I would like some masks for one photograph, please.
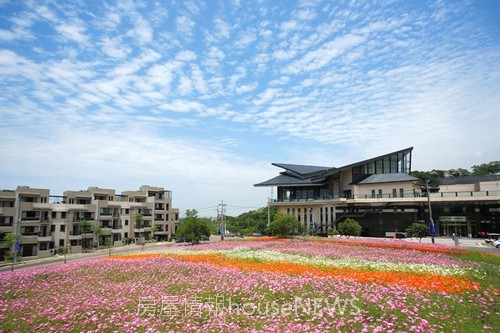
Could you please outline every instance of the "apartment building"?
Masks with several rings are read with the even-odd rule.
[[[179,210],[172,207],[172,192],[160,187],[144,185],[136,191],[126,191],[118,195],[115,190],[96,187],[90,187],[86,190],[76,191],[65,191],[62,196],[50,196],[50,190],[20,186],[15,190],[0,190],[0,237],[4,237],[6,233],[13,233],[17,235],[18,258],[51,256],[61,247],[75,253],[97,246],[111,245],[120,246],[130,243],[142,244],[151,239],[162,241],[167,240],[174,234],[179,224]],[[0,245],[0,261],[4,260],[8,250],[5,245]]]
[[[413,147],[339,167],[335,167],[272,163],[283,170],[277,177],[254,185],[260,187],[276,187],[277,198],[271,203],[279,212],[293,215],[298,219],[305,233],[326,234],[329,228],[335,228],[338,223],[347,218],[352,218],[358,221],[363,228],[363,235],[383,237],[388,233],[405,230],[414,222],[428,223],[431,216],[435,222],[438,235],[446,236],[455,233],[463,236],[476,235],[482,231],[493,233],[500,233],[500,175],[484,177],[464,177],[438,180],[438,187],[428,189],[428,185],[411,176],[412,155]]]

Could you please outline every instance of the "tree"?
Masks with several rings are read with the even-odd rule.
[[[477,165],[472,166],[472,171],[473,175],[488,175],[495,174],[500,172],[500,161],[493,161],[488,163]]]
[[[106,237],[104,244],[108,249],[109,253],[108,251],[108,256],[111,256],[112,246],[113,248],[113,242],[112,237]]]
[[[360,236],[361,234],[362,228],[357,221],[353,220],[354,219],[347,218],[347,219],[340,223],[339,223],[337,228],[340,235],[342,236],[342,235],[347,237],[354,236]]]
[[[259,233],[266,234],[266,232],[268,221],[268,207],[263,207],[258,209],[243,213],[236,217],[232,217],[228,216],[226,220],[227,231],[228,230],[233,233],[245,235],[250,236],[254,233]],[[274,220],[274,216],[276,213],[276,208],[271,206],[270,211],[270,221]]]
[[[419,243],[423,237],[427,236],[428,231],[428,227],[424,224],[418,223],[413,223],[410,227],[406,229],[407,235],[410,237],[415,237],[419,238]]]
[[[16,249],[17,237],[17,235],[12,233],[6,233],[4,237],[3,238],[2,244],[7,246],[8,250],[6,254],[6,259],[10,259],[12,264],[11,267],[11,271],[14,271],[14,260],[16,256],[16,251],[19,249]]]
[[[82,236],[82,245],[83,249],[85,249],[92,246],[87,246],[87,239],[83,238],[83,234],[88,234],[93,232],[92,229],[92,222],[91,222],[87,220],[81,220],[80,223],[80,233]]]
[[[190,215],[182,221],[175,235],[178,240],[188,242],[192,244],[196,244],[200,242],[204,237],[210,237],[210,227],[206,219],[198,219],[195,214]]]
[[[269,226],[269,231],[270,235],[275,236],[285,236],[297,233],[298,228],[299,224],[298,220],[293,216],[288,214],[279,213],[274,216],[274,218]]]
[[[102,229],[103,229],[101,225],[97,221],[91,224],[92,231],[94,234],[95,239],[96,237],[96,242],[98,248],[99,246],[99,237],[102,233]]]
[[[187,209],[186,212],[186,217],[187,219],[192,218],[197,218],[198,212],[196,209]]]
[[[151,232],[152,236],[153,237],[156,232],[158,232],[159,229],[157,225],[153,225],[151,228]]]

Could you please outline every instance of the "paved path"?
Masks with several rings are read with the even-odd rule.
[[[450,237],[435,237],[435,244],[442,244],[451,246],[455,246],[464,248],[471,248],[479,250],[486,250],[496,252],[500,255],[500,249],[493,248],[491,244],[485,242],[485,239],[479,238],[472,238],[462,237],[458,238],[458,245],[456,245],[454,240]],[[421,243],[426,244],[430,244],[432,240],[431,241],[431,237],[426,237],[422,239]],[[411,242],[419,242],[419,238],[405,238],[404,241]]]
[[[13,270],[19,270],[64,263],[64,261],[69,262],[74,262],[105,257],[109,256],[109,249],[100,249],[98,250],[92,250],[92,252],[83,253],[67,254],[65,259],[63,255],[59,255],[42,258],[31,259],[27,259],[16,264]],[[127,245],[125,246],[112,248],[111,255],[130,253],[138,253],[142,252],[142,246],[138,245]],[[145,244],[144,251],[172,245],[172,243],[162,242],[158,243]],[[0,272],[11,271],[11,266],[9,263],[0,267]]]

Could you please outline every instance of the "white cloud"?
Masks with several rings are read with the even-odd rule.
[[[280,91],[280,89],[272,88],[268,88],[262,93],[258,95],[256,101],[255,99],[254,104],[259,105],[261,105],[267,103],[273,99]]]
[[[149,44],[153,41],[154,35],[153,30],[150,23],[141,15],[135,12],[130,14],[132,23],[133,23],[133,27],[128,33],[129,36],[132,36],[139,45],[145,45]]]
[[[192,63],[191,68],[191,77],[194,88],[200,93],[206,93],[208,90],[207,84],[204,78],[203,72],[202,71],[198,65]]]
[[[104,37],[101,43],[102,47],[101,48],[103,52],[108,56],[113,58],[122,59],[126,58],[132,51],[132,48],[123,44],[120,39],[114,38]]]
[[[89,41],[89,37],[85,35],[86,28],[80,22],[76,23],[77,24],[61,24],[55,27],[56,31],[66,40],[75,42],[79,44],[86,45]]]
[[[195,60],[196,60],[197,56],[196,53],[193,52],[188,50],[183,50],[176,55],[176,59],[180,61],[189,62]]]
[[[169,111],[178,112],[185,113],[183,112],[198,111],[204,109],[204,105],[198,102],[191,101],[179,99],[178,99],[168,104],[163,104],[159,106],[160,109]]]
[[[76,2],[60,2],[7,4],[2,8],[9,19],[0,32],[3,47],[0,51],[0,111],[4,132],[2,138],[8,148],[0,153],[2,157],[17,153],[24,164],[17,167],[26,174],[41,174],[29,164],[44,153],[42,148],[20,149],[35,143],[65,142],[57,156],[64,167],[86,175],[86,180],[100,186],[108,179],[76,166],[87,160],[99,175],[121,168],[114,159],[121,155],[129,171],[116,176],[116,182],[163,183],[159,176],[173,173],[184,182],[175,187],[181,191],[197,172],[204,174],[200,165],[207,164],[209,178],[219,169],[231,175],[226,182],[241,187],[246,186],[239,172],[250,172],[250,168],[240,167],[247,162],[260,170],[268,169],[271,175],[258,177],[252,183],[274,176],[277,171],[268,164],[278,158],[283,161],[297,158],[297,163],[309,163],[309,159],[332,159],[330,164],[339,165],[337,158],[345,158],[349,162],[414,145],[417,161],[425,160],[430,168],[440,168],[439,163],[456,163],[452,167],[471,167],[469,161],[496,156],[499,148],[498,120],[500,61],[498,44],[467,4],[455,5],[446,12],[423,6],[409,6],[404,3],[367,3],[360,7],[351,3],[311,2],[285,2],[282,7],[263,3],[239,6],[233,2],[209,6],[201,3],[139,2],[126,0],[97,6]],[[79,148],[74,152],[68,148],[93,133],[88,149],[97,151],[96,158]],[[213,182],[205,180],[193,190],[213,199]],[[16,163],[8,157],[0,168],[1,174],[15,173]],[[42,165],[46,175],[55,181],[57,168],[48,161]],[[168,161],[162,155],[176,154],[197,166],[186,165],[176,157]],[[149,164],[142,164],[126,154],[144,155]],[[285,148],[291,140],[301,153],[293,153]],[[115,137],[118,132],[128,134],[121,144],[122,137]],[[119,153],[106,155],[115,145]],[[186,145],[181,153],[176,145]],[[227,170],[231,165],[242,170]],[[72,154],[82,154],[82,161]],[[446,9],[449,1],[439,6]]]
[[[256,82],[253,83],[245,85],[241,85],[239,86],[235,89],[236,93],[241,94],[253,91],[258,88],[258,83]]]
[[[193,84],[191,78],[185,75],[181,75],[179,79],[179,83],[177,89],[180,95],[183,96],[191,93],[193,89]]]
[[[217,39],[227,39],[230,37],[231,31],[230,26],[226,22],[221,19],[215,19],[214,22],[216,30],[215,34]]]
[[[334,59],[347,52],[348,52],[358,45],[365,41],[365,37],[355,34],[349,34],[339,37],[338,37],[315,50],[307,53],[299,60],[292,63],[285,69],[284,73],[297,74],[304,72],[313,71],[321,68],[328,64]]]
[[[33,35],[28,31],[19,27],[17,27],[12,30],[8,30],[0,29],[0,40],[7,41],[12,41],[22,39],[32,39]]]
[[[185,16],[180,16],[176,18],[176,29],[178,33],[186,39],[190,40],[193,36],[195,24],[195,22],[189,18]]]
[[[252,30],[254,30],[255,29],[251,29],[247,31],[241,31],[238,36],[235,43],[235,47],[238,48],[242,49],[247,47],[251,44],[257,40],[256,32]]]

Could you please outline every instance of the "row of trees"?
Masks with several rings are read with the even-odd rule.
[[[434,183],[437,178],[452,178],[466,176],[478,176],[491,175],[496,174],[500,172],[500,161],[493,161],[491,162],[472,166],[471,171],[462,168],[445,170],[419,171],[412,171],[411,175],[423,181],[428,180]]]
[[[244,219],[239,220],[235,219],[232,221],[246,221],[247,225],[246,232],[257,230],[265,234],[272,236],[284,237],[302,234],[301,226],[298,220],[292,215],[273,212],[273,218],[268,227],[264,223],[262,208],[260,211],[247,213],[244,214]],[[182,220],[181,224],[176,234],[177,240],[188,242],[194,244],[199,242],[204,239],[208,239],[209,235],[217,233],[217,222],[206,218],[197,218],[197,210],[188,210],[186,218]],[[338,224],[336,230],[330,229],[329,235],[338,235],[347,237],[354,236],[360,236],[362,231],[360,224],[355,220],[348,218]],[[413,237],[422,238],[428,235],[429,229],[426,225],[419,223],[415,223],[406,230],[407,237]],[[253,214],[261,219],[256,221],[247,219]],[[259,224],[261,229],[255,229]]]

